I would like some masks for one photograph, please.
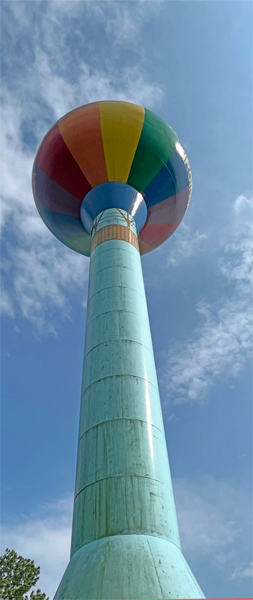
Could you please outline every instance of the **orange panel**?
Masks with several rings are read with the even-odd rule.
[[[143,255],[148,253],[154,249],[153,246],[152,246],[141,240],[139,240],[139,244],[140,254]]]
[[[58,121],[58,125],[62,136],[69,150],[92,187],[99,185],[108,181],[102,138],[100,118],[100,112],[99,103],[97,102],[79,108],[72,111]]]

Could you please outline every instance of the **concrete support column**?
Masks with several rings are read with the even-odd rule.
[[[97,227],[93,237],[91,258],[82,390],[82,397],[76,482],[72,548],[72,553],[87,543],[108,536],[126,534],[149,534],[165,538],[180,546],[167,453],[152,344],[137,236],[134,220],[124,211],[109,209],[97,217]],[[130,242],[119,239],[102,240],[107,236],[126,237]]]
[[[71,559],[55,597],[70,600],[113,599],[204,598],[203,594],[181,552],[157,380],[135,221],[126,211],[114,208],[103,211],[95,220],[93,227],[81,404],[72,540]]]

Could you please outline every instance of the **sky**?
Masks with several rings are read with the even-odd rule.
[[[165,244],[142,259],[147,298],[182,545],[185,556],[207,598],[249,598],[252,594],[252,534],[251,511],[252,447],[252,365],[251,361],[252,303],[251,291],[252,199],[252,2],[247,0],[171,1],[22,1],[2,0],[2,182],[1,186],[2,272],[2,553],[7,546],[41,565],[40,587],[52,600],[69,558],[89,263],[89,259],[75,253],[56,240],[40,219],[32,198],[31,173],[35,153],[45,133],[63,114],[80,105],[99,100],[118,99],[137,103],[157,113],[176,131],[190,161],[193,178],[193,195],[187,212],[178,230]]]

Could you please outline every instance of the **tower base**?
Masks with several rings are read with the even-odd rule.
[[[153,536],[131,534],[133,535],[120,535],[103,538],[86,545],[74,553],[66,570],[55,596],[54,600],[133,600],[205,598],[192,572],[179,548],[169,541]]]

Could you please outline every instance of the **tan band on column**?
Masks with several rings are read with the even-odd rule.
[[[126,227],[122,225],[116,224],[112,224],[102,228],[96,232],[92,240],[91,249],[92,253],[96,247],[104,242],[112,240],[120,240],[125,241],[131,244],[139,251],[139,246],[138,239],[134,232],[129,228],[131,227]]]

